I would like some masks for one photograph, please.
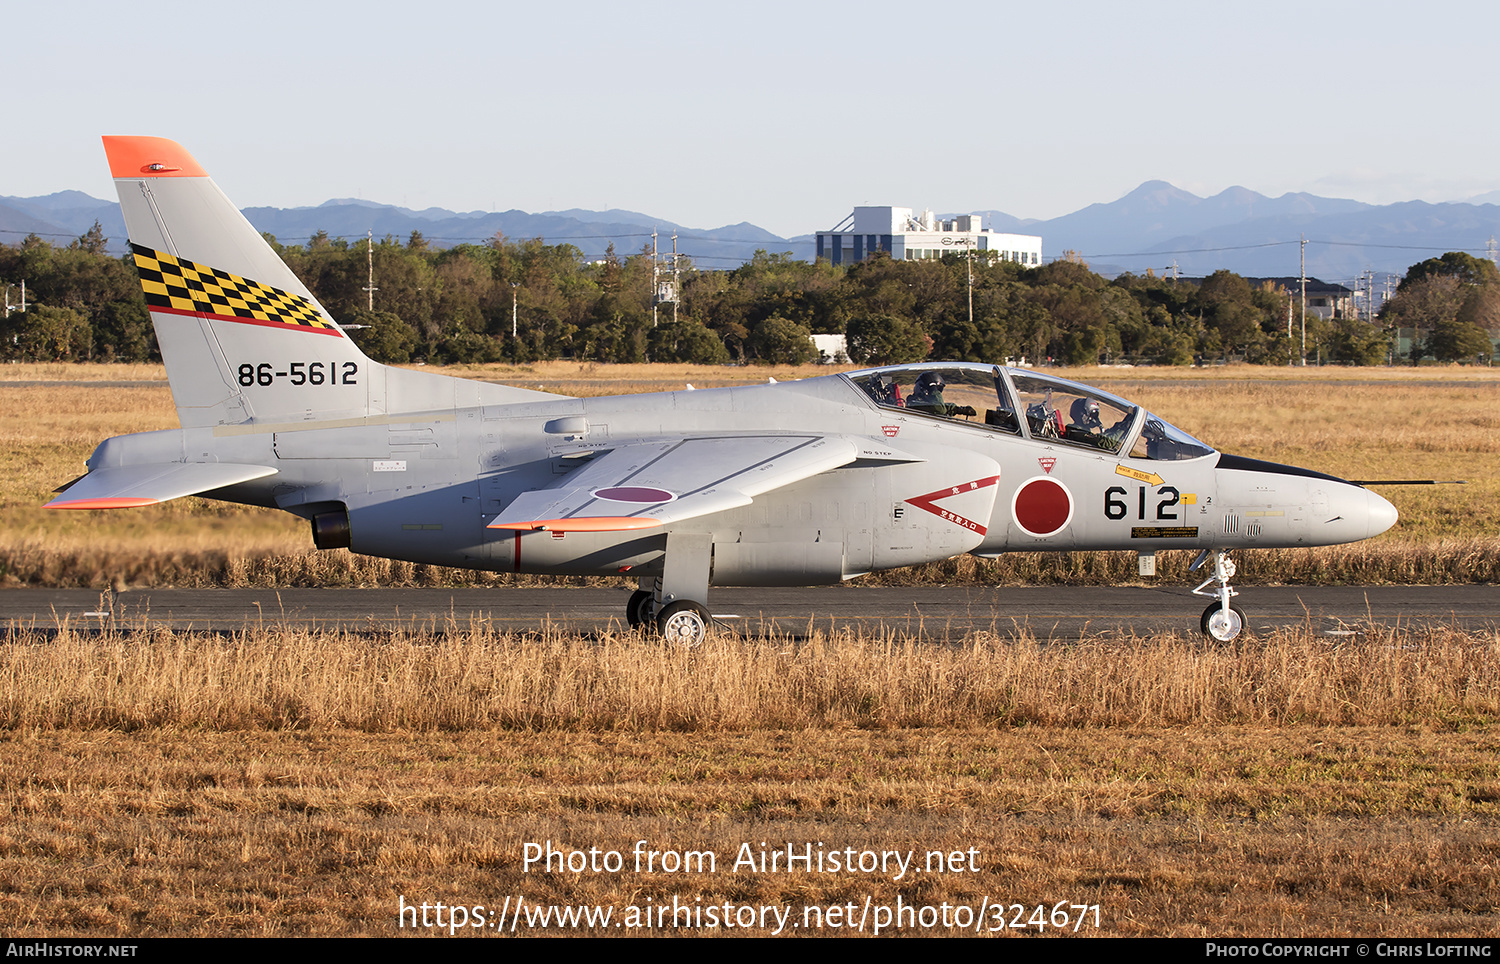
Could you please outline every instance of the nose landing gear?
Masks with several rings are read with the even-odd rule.
[[[1206,635],[1220,642],[1229,642],[1241,634],[1245,624],[1245,614],[1230,603],[1230,599],[1239,593],[1231,587],[1229,580],[1236,574],[1236,567],[1225,550],[1203,550],[1190,566],[1190,571],[1197,571],[1212,555],[1213,565],[1213,575],[1193,590],[1193,594],[1215,598],[1214,602],[1205,609],[1200,620],[1201,631]]]

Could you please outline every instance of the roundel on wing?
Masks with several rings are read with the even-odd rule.
[[[1033,536],[1049,536],[1061,531],[1070,523],[1074,510],[1073,498],[1066,486],[1056,479],[1047,477],[1036,477],[1026,481],[1017,491],[1012,502],[1012,515],[1018,526],[1026,533]]]
[[[667,490],[645,486],[616,486],[597,489],[592,494],[596,498],[619,502],[642,504],[657,504],[675,500],[675,495]]]

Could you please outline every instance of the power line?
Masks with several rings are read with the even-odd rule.
[[[1394,245],[1358,242],[1332,241],[1310,241],[1310,243],[1322,244],[1332,246],[1344,246],[1423,251],[1431,250],[1472,252],[1482,250],[1478,248],[1467,248],[1449,245]]]
[[[1083,256],[1088,259],[1152,257],[1259,249],[1297,244],[1296,240],[1251,244],[1156,251],[1089,253]],[[1458,251],[1488,254],[1488,249],[1445,244],[1407,245],[1385,244],[1355,241],[1331,241],[1308,239],[1307,243],[1316,245],[1412,251]],[[537,239],[549,244],[583,240],[617,240],[652,237],[649,231],[625,233],[557,236],[537,235],[519,240]],[[701,235],[680,234],[679,239],[709,244],[788,245],[799,243],[790,239],[740,238],[720,238]],[[493,240],[494,234],[482,236],[424,236],[426,241],[452,244],[481,243]],[[79,236],[70,233],[54,233],[27,231],[16,229],[0,229],[0,234],[75,239]],[[690,255],[694,260],[705,261],[712,260],[736,262],[745,259],[732,256]],[[304,237],[277,238],[277,243],[287,245],[310,242],[317,234]],[[350,241],[341,235],[327,240]]]
[[[1290,241],[1277,241],[1257,244],[1204,248],[1124,253],[1086,254],[1084,258],[1131,257],[1158,257],[1162,255],[1172,255],[1255,249],[1289,245],[1299,243]]]
[[[51,233],[17,230],[19,229],[0,229],[0,233],[15,234],[26,236],[34,235],[38,237],[42,237],[77,238],[81,236],[70,233]]]
[[[1290,245],[1300,243],[1295,241],[1276,241],[1256,244],[1159,251],[1121,253],[1085,254],[1085,258],[1093,259],[1106,258],[1156,257],[1163,255],[1174,255],[1256,249]],[[1306,243],[1319,245],[1401,250],[1428,251],[1453,251],[1476,252],[1482,249],[1440,244],[1414,245],[1401,245],[1383,244],[1354,241],[1328,241],[1307,239]]]

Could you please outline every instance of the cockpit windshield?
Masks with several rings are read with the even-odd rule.
[[[1179,461],[1195,458],[1214,453],[1212,448],[1181,430],[1152,414],[1148,413],[1140,435],[1131,451],[1132,457],[1169,461]]]
[[[1015,435],[1022,434],[1004,378],[1003,370],[997,367],[947,365],[943,366],[902,366],[852,374],[850,379],[880,405],[913,413],[963,420]]]
[[[1011,378],[1031,436],[1040,439],[1052,439],[1095,448],[1108,452],[1119,452],[1135,425],[1138,407],[1106,393],[1079,384],[1022,371],[1011,371]]]
[[[936,418],[956,419],[1008,434],[1127,455],[1132,458],[1177,461],[1213,454],[1213,449],[1153,414],[1120,397],[1081,384],[1031,371],[973,364],[952,363],[931,365],[906,365],[853,373],[847,377],[878,405]]]

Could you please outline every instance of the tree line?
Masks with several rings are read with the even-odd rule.
[[[453,363],[571,358],[603,362],[800,363],[816,359],[811,334],[845,334],[851,361],[875,364],[941,359],[1076,364],[1128,362],[1179,365],[1216,359],[1286,365],[1300,355],[1302,330],[1295,293],[1223,271],[1193,281],[1129,274],[1106,280],[1074,257],[1031,268],[989,257],[951,254],[940,260],[898,261],[881,254],[844,268],[761,251],[737,269],[681,271],[677,301],[655,303],[659,284],[649,250],[590,262],[572,245],[508,239],[436,249],[414,231],[409,238],[350,242],[320,233],[299,246],[268,240],[298,277],[373,359],[389,362]],[[110,256],[97,226],[65,247],[30,236],[18,245],[0,245],[0,283],[27,282],[28,311],[11,312],[0,327],[0,355],[8,359],[138,361],[159,357],[133,264]],[[1491,262],[1452,252],[1414,266],[1376,322],[1306,315],[1308,355],[1326,362],[1369,365],[1422,359],[1488,361],[1500,326],[1500,273]]]

